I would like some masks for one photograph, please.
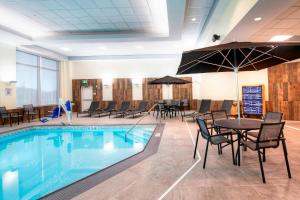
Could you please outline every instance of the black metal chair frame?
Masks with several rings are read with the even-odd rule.
[[[110,115],[113,110],[115,110],[116,104],[116,102],[114,101],[109,101],[109,102],[106,108],[102,109],[98,109],[97,113],[99,114],[99,119],[102,115],[100,114],[106,114]]]
[[[130,101],[123,101],[119,110],[113,109],[115,110],[112,110],[109,114],[109,119],[111,115],[116,115],[117,118],[118,116],[118,115],[122,117],[125,117],[126,114],[129,110],[131,105]]]
[[[226,111],[227,115],[230,115],[230,112],[233,104],[233,100],[223,100],[221,110],[222,110]]]
[[[84,112],[78,113],[77,112],[77,116],[78,118],[78,114],[88,114],[89,117],[92,117],[94,113],[95,115],[99,109],[100,102],[98,101],[92,101],[89,108],[88,109],[83,111]]]
[[[199,127],[198,133],[197,134],[195,146],[194,150],[194,154],[193,156],[195,160],[196,156],[196,155],[198,143],[200,132],[202,137],[203,138],[207,140],[206,145],[205,154],[203,164],[203,169],[205,169],[207,157],[209,143],[212,145],[218,145],[223,143],[227,143],[231,145],[232,155],[233,164],[235,165],[234,152],[234,148],[233,144],[232,135],[230,132],[226,133],[221,133],[217,135],[212,135],[210,134],[205,120],[201,118],[196,118],[197,123]],[[213,142],[212,141],[213,138],[218,138],[216,137],[221,138],[219,137],[224,137],[224,140],[220,142],[215,143]],[[201,123],[203,123],[204,127],[206,130],[202,130],[200,122]],[[230,138],[231,139],[226,138],[228,135]]]
[[[39,119],[41,117],[40,110],[39,108],[38,111],[38,112],[33,111],[36,109],[32,104],[26,104],[28,105],[23,105],[23,121],[24,123],[24,118],[25,114],[27,115],[28,123],[30,123],[30,118],[33,119],[33,116],[38,115]]]
[[[200,106],[199,107],[198,111],[186,114],[185,114],[184,110],[182,115],[181,118],[182,116],[182,120],[183,122],[185,117],[189,117],[193,118],[193,121],[195,121],[196,117],[198,117],[205,114],[209,113],[211,105],[211,100],[209,99],[203,99],[201,102]]]
[[[128,110],[128,112],[126,112],[126,115],[132,115],[132,118],[135,118],[135,115],[140,115],[145,112],[147,112],[147,110],[148,102],[146,101],[141,101],[139,104],[138,108],[136,109]]]
[[[222,134],[229,132],[233,135],[234,135],[234,134],[233,130],[227,130],[229,129],[224,130],[221,128],[214,125],[217,120],[225,119],[225,120],[229,118],[229,117],[226,110],[220,110],[216,111],[213,111],[207,115],[211,115],[212,122],[211,127],[208,128],[211,128],[211,133],[213,136],[213,130],[215,131],[217,135]],[[220,144],[219,146],[218,144],[218,153],[221,154],[222,154],[222,149],[230,144],[226,144],[224,145]],[[216,113],[221,113],[221,111],[224,115],[225,113],[225,117],[223,118],[216,118]],[[236,139],[234,140],[232,139],[233,142],[235,142],[238,140]]]
[[[3,127],[5,124],[6,120],[8,120],[10,124],[11,127],[13,122],[17,122],[18,126],[20,121],[20,116],[22,119],[23,115],[20,115],[19,112],[8,112],[6,108],[7,107],[0,107],[0,117],[2,121]]]
[[[260,167],[263,183],[266,183],[263,165],[264,164],[262,163],[266,161],[265,154],[265,150],[268,148],[277,148],[280,144],[280,140],[282,143],[285,160],[288,176],[290,179],[291,177],[291,173],[288,159],[288,155],[285,140],[286,140],[283,133],[283,129],[285,124],[285,122],[280,122],[278,123],[262,123],[259,132],[258,137],[255,141],[253,138],[248,137],[245,135],[242,137],[243,141],[249,141],[255,143],[255,150],[257,151],[259,160]],[[275,126],[277,125],[281,125],[281,129],[277,139],[266,140],[260,141],[259,139],[260,137],[264,126]],[[268,147],[261,147],[260,144],[268,143],[269,142],[277,142],[277,145],[272,146]]]

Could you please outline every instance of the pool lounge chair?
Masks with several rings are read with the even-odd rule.
[[[130,102],[128,101],[123,101],[119,110],[113,110],[113,111],[109,113],[109,117],[112,115],[116,115],[117,118],[119,116],[124,117],[127,112],[129,111],[130,107]]]
[[[233,104],[233,100],[224,100],[222,103],[221,111],[222,109],[222,111],[226,111],[227,115],[230,115],[232,106]]]
[[[130,110],[125,114],[132,115],[132,119],[133,117],[134,119],[135,115],[140,115],[145,112],[147,112],[147,110],[148,102],[146,101],[141,101],[139,104],[138,108],[136,109]]]
[[[103,114],[106,115],[104,114],[108,115],[106,114],[110,115],[112,111],[114,111],[116,106],[116,102],[114,101],[109,101],[108,106],[106,108],[98,110],[99,117],[103,116]]]
[[[99,108],[99,106],[100,102],[98,101],[92,101],[88,110],[86,110],[78,114],[87,114],[89,115],[85,115],[83,116],[87,116],[91,117],[95,114],[96,114]]]
[[[198,116],[204,115],[205,114],[209,112],[210,111],[211,101],[210,99],[203,99],[201,102],[198,112],[193,112],[187,113],[183,112],[182,116],[182,120],[183,122],[184,118],[192,118],[194,122],[196,120],[194,119]]]

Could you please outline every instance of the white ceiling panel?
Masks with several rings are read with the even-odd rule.
[[[19,14],[21,14],[34,20],[35,17],[46,20],[35,20],[43,26],[52,29],[49,31],[55,33],[56,31],[69,33],[69,31],[74,31],[74,27],[78,27],[79,31],[89,32],[90,31],[107,31],[108,23],[113,23],[108,27],[110,31],[119,31],[121,27],[123,29],[128,28],[128,31],[132,31],[132,29],[140,31],[147,31],[142,24],[142,22],[146,22],[154,20],[151,14],[149,5],[147,0],[140,0],[136,1],[126,0],[38,0],[0,0],[0,6],[6,7]],[[114,23],[122,23],[122,25],[114,25]],[[54,23],[60,26],[53,26]]]
[[[118,6],[119,7],[131,7],[131,5],[129,1],[127,0],[112,0],[113,4]]]
[[[82,8],[92,8],[90,9],[95,8],[97,7],[97,4],[92,0],[73,0],[75,1],[74,4],[75,2]]]
[[[111,0],[94,0],[94,1],[97,6],[97,7],[102,8],[109,8],[114,7],[114,5]]]

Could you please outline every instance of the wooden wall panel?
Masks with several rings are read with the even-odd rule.
[[[143,81],[143,100],[148,101],[149,103],[149,107],[152,107],[158,100],[162,100],[162,85],[152,85],[148,84],[148,82],[153,80],[156,78],[144,78]]]
[[[71,100],[75,103],[75,107],[73,107],[73,110],[78,112],[79,111],[80,113],[81,109],[81,90],[80,81],[82,80],[76,80],[78,79],[74,80],[73,78],[72,83],[72,97],[73,99]]]
[[[88,85],[93,87],[93,100],[102,102],[103,97],[102,96],[102,80],[100,79],[73,79],[72,82],[72,90],[73,102],[77,105],[74,107],[74,111],[78,111],[81,112],[81,80],[88,80]]]
[[[282,112],[284,119],[289,120],[300,120],[300,66],[300,62],[295,62],[291,63],[283,64],[272,67],[268,69],[268,78],[269,96],[269,100],[266,104],[267,111],[275,111]]]
[[[173,99],[188,99],[189,101],[190,107],[192,107],[192,97],[193,99],[192,90],[192,83],[187,84],[173,85]],[[182,79],[187,80],[192,82],[192,77],[180,77],[180,79]]]
[[[124,101],[132,101],[132,82],[130,78],[120,78],[118,79],[114,79],[113,82],[113,100],[116,101],[118,108],[119,108],[123,100]]]

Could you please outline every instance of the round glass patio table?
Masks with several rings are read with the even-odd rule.
[[[262,121],[251,119],[229,119],[225,120],[218,120],[214,122],[215,127],[231,129],[236,131],[238,138],[238,146],[236,156],[236,164],[239,165],[240,165],[240,143],[242,136],[243,131],[258,130],[259,130],[261,125]]]

